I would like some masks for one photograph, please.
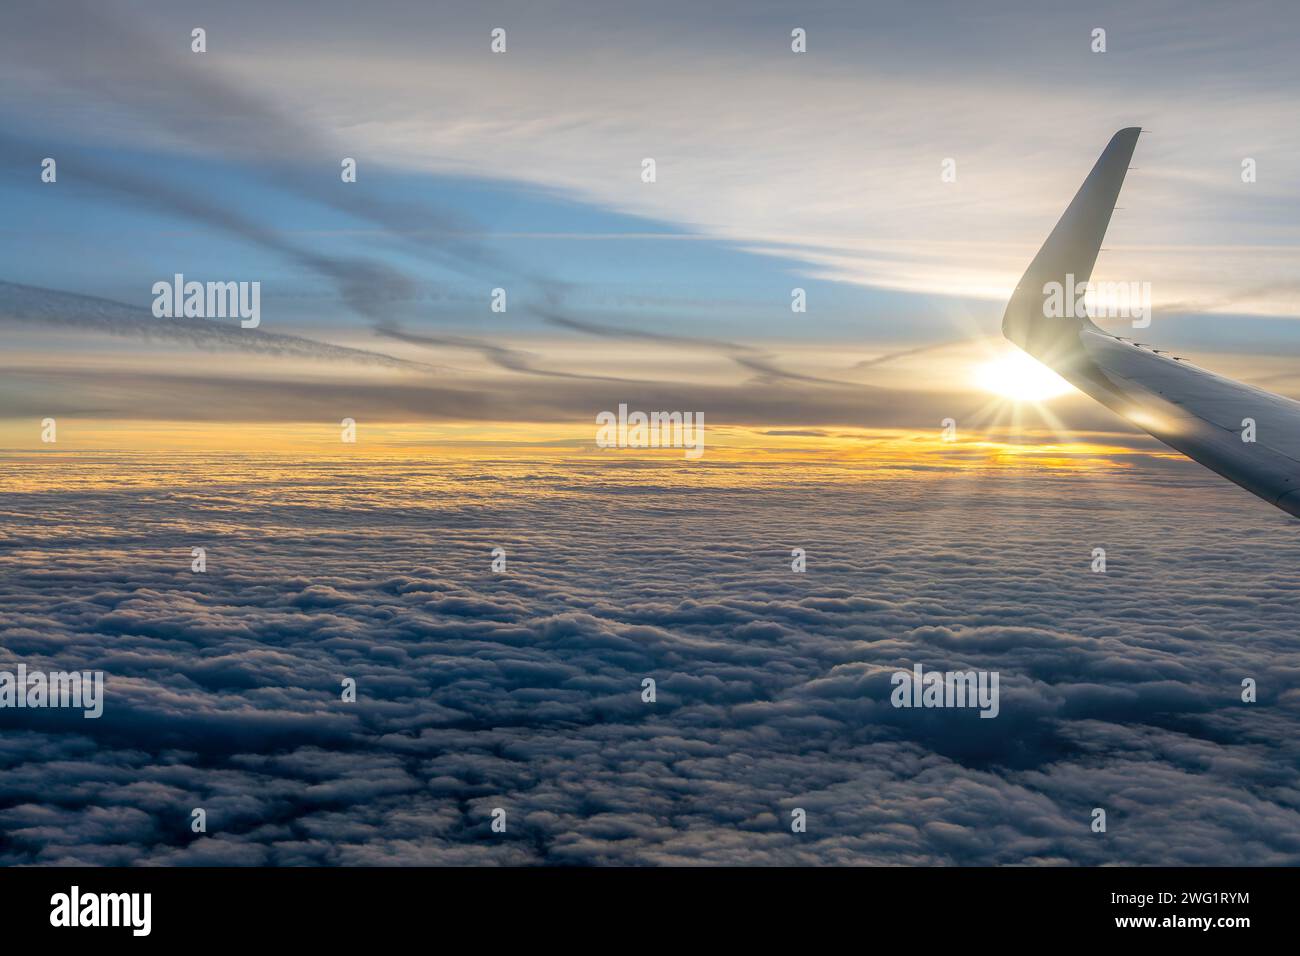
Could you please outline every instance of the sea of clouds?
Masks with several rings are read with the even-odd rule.
[[[1107,471],[1015,467],[878,469],[786,463],[346,461],[56,454],[0,456],[0,666],[105,671],[104,717],[86,721],[78,711],[0,709],[0,864],[1300,864],[1300,524],[1187,462],[1157,462]],[[892,708],[890,674],[919,662],[927,669],[999,671],[1000,713]],[[191,547],[206,548],[207,573],[191,571]],[[206,809],[208,833],[191,833],[191,810]],[[807,810],[807,833],[791,833],[792,809]],[[1245,677],[1258,681],[1258,703],[1240,700]],[[791,549],[806,549],[807,573],[791,571]],[[1107,549],[1107,573],[1092,573],[1093,548]],[[642,678],[657,680],[657,702],[642,702]],[[356,679],[357,702],[340,700],[342,679]],[[1095,807],[1107,810],[1107,833],[1090,830]],[[506,550],[506,572],[492,572],[492,548]],[[495,807],[507,811],[506,833],[490,829]]]

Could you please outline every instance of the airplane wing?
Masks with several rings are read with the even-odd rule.
[[[1300,517],[1300,403],[1217,375],[1164,352],[1106,332],[1064,304],[1052,282],[1065,292],[1088,282],[1141,129],[1129,127],[1116,133],[1025,273],[1008,303],[1002,326],[1005,337],[1142,430],[1291,515]]]

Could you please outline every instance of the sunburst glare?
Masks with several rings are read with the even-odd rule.
[[[1010,350],[983,362],[974,369],[974,382],[978,387],[990,393],[1016,401],[1032,402],[1043,401],[1065,394],[1073,390],[1073,386],[1056,372],[1019,350]]]

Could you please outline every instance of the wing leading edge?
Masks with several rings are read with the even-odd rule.
[[[1129,127],[1116,133],[1027,270],[1008,303],[1002,326],[1005,337],[1140,429],[1293,516],[1300,517],[1300,403],[1214,374],[1189,363],[1106,332],[1086,317],[1057,317],[1047,305],[1049,283],[1080,285],[1088,281],[1141,130]],[[1247,419],[1254,421],[1253,441],[1243,441]]]

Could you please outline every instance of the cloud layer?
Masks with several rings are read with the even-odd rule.
[[[0,631],[7,664],[107,672],[105,716],[97,722],[55,711],[0,710],[0,863],[211,864],[668,863],[1247,864],[1299,862],[1300,593],[1289,570],[1300,557],[1292,522],[1188,464],[1099,476],[1005,468],[963,473],[721,464],[287,461],[44,455],[1,460],[8,496],[0,532]],[[927,669],[993,669],[1001,673],[1001,716],[891,708],[889,673],[920,661]],[[208,835],[188,831],[192,808],[208,810]],[[208,573],[190,572],[192,546],[207,548]],[[1241,678],[1258,681],[1259,703],[1240,702]],[[1108,549],[1108,573],[1089,571],[1092,548]],[[1094,806],[1108,810],[1108,833],[1089,831]],[[808,833],[790,833],[790,811],[807,810]],[[790,571],[793,547],[807,549],[808,573]],[[357,680],[357,703],[339,701],[342,678]],[[492,808],[507,810],[507,833],[490,832]],[[492,574],[490,550],[506,549],[507,573]],[[641,702],[642,678],[657,680],[658,702]]]

